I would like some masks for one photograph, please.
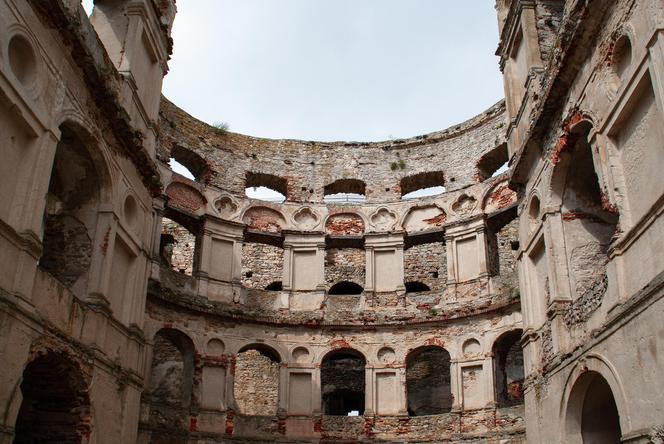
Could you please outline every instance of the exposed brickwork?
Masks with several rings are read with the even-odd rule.
[[[430,172],[432,159],[436,159],[437,165],[434,171],[442,171],[447,190],[460,189],[474,182],[474,163],[468,159],[476,159],[504,142],[504,110],[502,102],[479,116],[447,130],[410,139],[375,143],[325,143],[290,140],[276,141],[229,133],[223,133],[193,118],[164,99],[162,102],[160,128],[162,139],[159,156],[166,161],[173,146],[187,146],[208,161],[217,173],[211,180],[211,184],[239,196],[244,196],[246,172],[267,174],[288,179],[288,200],[300,202],[322,202],[325,186],[343,178],[360,180],[367,184],[366,192],[367,200],[371,202],[398,200],[401,195],[400,183],[402,179]],[[401,160],[404,165],[403,169],[393,170],[390,165]],[[289,166],[288,178],[283,176],[284,164]],[[442,158],[439,152],[446,152]]]
[[[365,271],[366,255],[363,249],[356,248],[338,249],[336,248],[326,249],[325,266],[325,278],[327,289],[338,282],[345,281],[353,282],[363,287],[365,284]]]
[[[244,243],[242,249],[242,284],[248,288],[257,289],[266,289],[267,286],[275,282],[281,282],[283,278],[283,249],[275,246],[257,243]]]
[[[191,276],[193,272],[194,262],[194,257],[196,246],[196,237],[184,227],[169,219],[164,218],[162,225],[162,233],[168,235],[172,236],[173,243],[165,247],[162,253],[163,259],[172,270]]]
[[[428,243],[412,246],[404,251],[404,273],[406,282],[421,282],[425,284],[432,290],[439,291],[444,290],[447,279],[447,255],[445,243],[440,242]]]

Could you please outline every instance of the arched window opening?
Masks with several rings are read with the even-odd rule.
[[[154,337],[149,385],[147,390],[144,394],[143,402],[149,404],[149,427],[152,431],[152,442],[158,442],[173,433],[180,434],[188,430],[188,425],[193,386],[195,348],[190,338],[180,331],[173,329],[160,329]]]
[[[323,359],[321,366],[321,383],[323,407],[324,414],[342,416],[359,416],[364,414],[365,404],[365,359],[360,353],[350,349],[345,349],[332,352]]]
[[[445,349],[434,347],[428,347],[411,351],[406,360],[406,381],[408,410],[409,416],[418,416],[440,414],[451,411],[453,400],[451,389],[450,356]]]
[[[431,290],[429,286],[422,282],[415,281],[413,282],[406,282],[405,285],[406,293],[411,293],[426,292]]]
[[[173,158],[169,158],[169,166],[173,172],[177,173],[184,177],[196,181],[195,177],[191,171],[187,167],[183,165]]]
[[[93,12],[94,6],[93,0],[82,0],[82,5],[88,16],[91,16]]]
[[[347,281],[343,281],[335,284],[328,290],[328,295],[360,295],[364,291],[363,287],[353,282]]]
[[[281,178],[270,174],[248,172],[246,176],[245,187],[246,196],[252,199],[282,203],[287,199],[288,189],[286,179]]]
[[[93,248],[93,240],[97,222],[97,212],[103,191],[102,180],[103,174],[97,167],[88,146],[74,129],[64,124],[61,128],[61,138],[57,145],[48,191],[44,218],[43,251],[39,266],[75,292],[84,290],[91,261]]]
[[[282,281],[276,281],[271,283],[265,287],[265,290],[270,291],[282,291],[283,287],[282,285]]]
[[[366,186],[363,181],[355,179],[340,179],[324,187],[324,196],[323,201],[328,204],[343,203],[361,203],[366,201]]]
[[[265,344],[254,344],[242,348],[236,356],[234,393],[239,414],[250,416],[276,416],[278,407],[280,362],[280,356],[275,350]]]
[[[503,335],[495,342],[492,350],[494,359],[494,381],[496,400],[498,407],[507,407],[524,403],[523,394],[524,370],[523,353],[520,345],[520,341],[522,334],[522,330],[514,330]]]
[[[577,298],[586,296],[601,302],[597,295],[606,292],[606,277],[607,251],[613,235],[616,231],[618,218],[617,213],[605,210],[598,178],[594,168],[592,150],[587,138],[591,126],[589,122],[581,122],[570,135],[571,152],[565,154],[557,166],[560,171],[554,171],[554,185],[561,185],[555,182],[556,174],[565,174],[561,196],[563,219],[565,226],[565,243],[570,256],[568,261],[573,279],[573,285]]]
[[[621,442],[621,435],[620,416],[614,396],[610,386],[602,375],[592,370],[583,374],[575,383],[570,395],[567,414],[567,431],[569,440],[575,442],[581,441],[585,444],[617,444]]]
[[[14,444],[23,444],[42,443],[46,444],[67,443],[82,443],[91,432],[89,419],[91,415],[89,399],[85,379],[76,365],[63,355],[52,352],[48,352],[28,364],[24,370],[20,389],[23,398],[16,422]]]
[[[508,161],[509,161],[507,145],[503,144],[483,155],[480,159],[477,165],[478,174],[478,180],[481,182],[492,177],[495,177],[508,170]]]
[[[442,172],[426,172],[403,178],[400,183],[401,191],[402,195],[401,199],[405,200],[423,197],[435,196],[445,192],[444,180],[444,176]]]
[[[160,257],[163,265],[188,276],[192,276],[195,269],[195,264],[197,261],[197,236],[187,228],[179,223],[165,216],[162,220],[162,230],[160,244]]]
[[[191,180],[206,183],[211,174],[211,170],[204,158],[198,154],[188,149],[176,145],[173,147],[169,161],[170,168],[175,172]]]
[[[632,62],[632,47],[630,39],[627,35],[622,35],[617,41],[614,46],[613,53],[613,58],[612,62],[615,72],[618,77],[623,78]]]

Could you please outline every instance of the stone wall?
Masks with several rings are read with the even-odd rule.
[[[279,389],[279,363],[273,361],[256,350],[248,350],[237,355],[235,370],[234,392],[239,414],[250,416],[273,416],[277,414]]]
[[[246,288],[261,289],[266,289],[267,286],[275,282],[281,282],[283,278],[283,260],[284,253],[282,248],[266,244],[258,243],[244,243],[242,247],[242,283]]]
[[[425,284],[432,290],[444,290],[447,279],[447,256],[445,243],[440,242],[428,243],[413,246],[404,250],[404,268],[405,282],[421,282]]]
[[[354,282],[363,288],[365,284],[366,253],[363,249],[357,248],[348,248],[342,249],[334,248],[326,249],[325,264],[325,280],[327,289],[339,282],[344,281]]]
[[[375,143],[341,142],[328,143],[291,140],[269,140],[221,131],[195,119],[165,99],[162,99],[160,129],[162,140],[158,156],[166,163],[174,146],[187,147],[206,160],[213,172],[207,179],[209,184],[238,196],[244,196],[247,174],[266,174],[287,180],[287,200],[295,202],[322,202],[324,187],[340,179],[358,179],[367,184],[366,195],[368,202],[398,201],[401,196],[401,180],[422,173],[443,172],[447,190],[458,190],[476,182],[476,163],[482,155],[504,143],[504,104],[500,102],[482,114],[447,130],[407,139]]]
[[[516,267],[516,252],[512,244],[518,240],[518,219],[514,219],[504,226],[497,233],[488,233],[487,238],[490,272],[491,275],[495,277],[494,282],[498,284],[496,289],[499,293],[504,291],[508,292],[518,288],[518,275]]]
[[[194,266],[194,261],[196,249],[196,236],[181,225],[167,218],[163,218],[162,227],[162,234],[170,235],[174,241],[170,247],[166,246],[162,254],[163,258],[170,267],[172,269],[190,276],[193,274]]]

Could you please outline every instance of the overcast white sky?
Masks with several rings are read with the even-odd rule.
[[[502,81],[494,52],[497,45],[497,21],[492,0],[179,0],[173,35],[175,45],[169,73],[164,82],[164,95],[196,117],[209,123],[227,122],[231,131],[264,137],[315,140],[355,140],[370,141],[413,136],[446,128],[481,112],[503,96]],[[88,9],[93,0],[83,0]]]

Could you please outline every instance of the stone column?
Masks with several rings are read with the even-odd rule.
[[[463,408],[462,390],[461,373],[461,367],[457,360],[451,360],[450,365],[451,393],[453,397],[453,402],[451,410],[453,412],[460,412]]]
[[[226,301],[238,301],[241,287],[241,262],[244,225],[239,223],[230,222],[208,215],[205,217],[203,232],[200,238],[200,247],[198,269],[195,273],[199,282],[199,294],[211,300]]]
[[[570,284],[570,278],[562,217],[560,211],[550,212],[545,208],[546,213],[542,227],[547,259],[549,282],[549,291],[547,305],[547,316],[551,321],[551,332],[553,351],[555,353],[566,348],[570,341],[568,328],[564,325],[563,316],[572,301],[572,292]]]
[[[313,396],[312,415],[321,415],[323,411],[322,404],[322,395],[321,376],[321,372],[320,365],[316,365],[312,372],[312,386]]]
[[[376,414],[375,407],[375,369],[366,365],[365,370],[365,407],[364,416],[373,416]]]
[[[293,310],[306,310],[319,309],[325,294],[324,266],[325,254],[325,235],[321,233],[305,233],[284,231],[284,247],[283,290],[290,293],[289,307]]]
[[[88,277],[88,287],[87,291],[86,302],[93,304],[100,307],[104,307],[110,311],[110,303],[108,293],[109,282],[111,278],[111,271],[115,246],[115,242],[117,235],[117,218],[111,208],[101,208],[97,215],[97,224],[94,236],[94,244],[93,251],[103,251],[106,253],[95,255],[90,265]]]
[[[486,356],[483,363],[484,389],[485,387],[484,393],[485,403],[486,407],[491,408],[495,407],[496,405],[494,382],[494,377],[493,356]]]

